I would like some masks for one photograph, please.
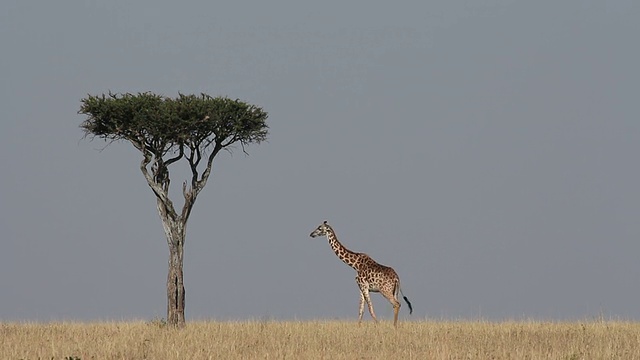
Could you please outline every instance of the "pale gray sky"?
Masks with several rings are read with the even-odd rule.
[[[138,169],[140,155],[129,143],[106,144],[82,140],[78,110],[82,96],[107,92],[205,93],[243,99],[269,111],[270,142],[248,148],[250,155],[221,153],[209,184],[198,199],[188,227],[185,260],[187,319],[277,319],[356,318],[359,297],[352,270],[335,257],[325,239],[309,239],[309,234],[323,219],[331,222],[343,244],[396,269],[415,310],[412,319],[583,319],[601,316],[640,320],[640,169],[637,158],[640,153],[640,11],[638,1],[500,1],[320,2],[102,1],[35,2],[8,0],[1,5],[0,170],[0,320],[55,320],[148,319],[165,316],[168,251],[151,192]],[[392,309],[381,296],[373,295],[379,317],[390,319]],[[172,183],[179,184],[184,179],[176,172]]]

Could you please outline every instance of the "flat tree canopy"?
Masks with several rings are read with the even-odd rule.
[[[165,97],[151,93],[128,94],[119,94],[109,93],[108,95],[90,96],[82,100],[82,105],[79,113],[88,115],[88,119],[83,122],[81,127],[88,134],[110,140],[129,140],[140,150],[155,152],[161,150],[167,151],[186,148],[202,150],[210,145],[223,147],[239,141],[242,145],[254,142],[258,143],[266,139],[267,131],[266,119],[268,115],[260,108],[241,101],[220,97],[214,97],[204,94],[199,96],[181,94],[175,99]]]
[[[185,200],[189,202],[188,195],[194,199],[205,185],[211,170],[212,162],[219,151],[237,143],[245,150],[244,146],[251,143],[259,143],[265,140],[268,133],[266,122],[268,115],[259,107],[244,102],[223,97],[214,97],[204,94],[199,96],[181,94],[174,99],[147,92],[135,94],[115,94],[110,92],[108,95],[90,96],[81,100],[82,105],[78,113],[87,115],[87,119],[80,126],[87,136],[102,138],[109,141],[128,140],[143,154],[144,158],[141,164],[141,169],[149,185],[157,196],[165,202],[170,213],[174,211],[173,205],[166,195],[169,185],[168,166],[181,159],[186,159],[192,172],[191,189],[187,189],[185,182],[183,189]],[[187,216],[192,207],[187,206],[183,208],[183,215]],[[207,157],[206,165],[201,164],[202,157]],[[148,164],[151,164],[152,176],[149,172]]]
[[[174,99],[147,92],[135,94],[103,94],[99,96],[89,96],[81,100],[82,104],[79,113],[88,116],[80,126],[88,137],[96,137],[109,141],[127,140],[142,153],[140,169],[156,197],[158,211],[162,222],[170,252],[167,286],[168,303],[167,320],[170,324],[180,326],[184,324],[183,247],[185,238],[186,224],[198,193],[204,188],[211,172],[213,160],[219,151],[237,143],[245,150],[245,145],[266,140],[268,129],[266,124],[267,114],[259,107],[237,100],[221,97],[214,97],[204,94],[198,96],[180,94]],[[191,173],[191,182],[183,182],[182,193],[185,201],[181,213],[177,213],[169,196],[169,166],[182,159],[187,160]]]

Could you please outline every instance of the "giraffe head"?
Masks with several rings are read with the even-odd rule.
[[[330,226],[328,225],[327,221],[325,221],[317,227],[310,235],[313,238],[320,236],[326,236],[330,230]]]

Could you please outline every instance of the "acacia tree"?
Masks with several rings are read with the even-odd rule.
[[[90,95],[80,100],[82,104],[78,113],[87,116],[80,126],[88,137],[104,139],[110,143],[121,140],[129,141],[142,155],[140,170],[156,197],[157,207],[164,230],[169,250],[167,286],[167,323],[176,326],[184,326],[185,290],[183,280],[183,251],[187,221],[197,197],[206,184],[211,172],[214,159],[221,149],[229,150],[233,144],[239,144],[245,152],[245,145],[265,141],[268,131],[266,120],[268,116],[262,108],[237,100],[203,94],[199,96],[181,94],[174,99],[147,92],[135,94],[115,94],[110,92],[99,96]],[[179,213],[169,196],[170,180],[169,166],[181,160],[186,161],[190,170],[190,181],[184,181],[182,185],[183,206]]]

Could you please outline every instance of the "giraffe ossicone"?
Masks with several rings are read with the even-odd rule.
[[[348,249],[339,242],[334,230],[325,220],[309,235],[313,238],[320,236],[326,236],[331,247],[340,260],[351,267],[357,272],[356,281],[360,290],[359,317],[359,323],[361,323],[364,311],[364,303],[367,303],[369,312],[373,319],[377,322],[377,320],[370,297],[370,292],[378,292],[388,300],[392,304],[394,311],[394,326],[397,326],[398,313],[401,305],[397,298],[398,293],[402,295],[409,308],[411,315],[412,311],[412,305],[406,296],[402,293],[399,277],[393,268],[378,263],[366,254],[354,252]]]

